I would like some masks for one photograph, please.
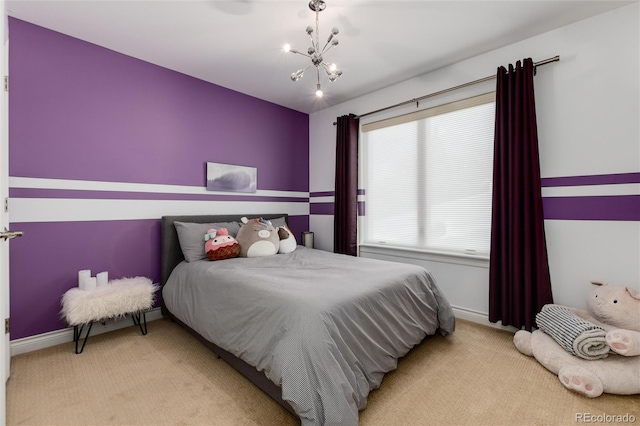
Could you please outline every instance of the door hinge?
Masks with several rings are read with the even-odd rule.
[[[4,89],[7,93],[9,90],[9,76],[5,76],[4,79]]]
[[[10,320],[11,319],[7,318],[5,320],[5,334],[11,333],[10,332]]]
[[[6,214],[9,210],[9,198],[7,197],[5,197],[4,204],[4,211]]]

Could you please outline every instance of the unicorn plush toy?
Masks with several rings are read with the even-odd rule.
[[[278,230],[274,227],[270,221],[262,218],[248,219],[244,217],[241,219],[244,224],[240,229],[236,238],[240,246],[240,257],[258,257],[274,255],[278,253],[280,242],[280,238],[278,234]]]

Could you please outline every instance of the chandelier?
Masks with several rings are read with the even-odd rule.
[[[323,56],[333,47],[338,45],[338,40],[335,36],[340,32],[337,28],[333,28],[325,44],[321,48],[319,36],[319,13],[326,8],[326,4],[324,0],[311,0],[308,7],[315,12],[315,38],[314,35],[314,29],[310,26],[306,27],[306,32],[310,37],[312,46],[308,48],[306,53],[295,50],[288,43],[284,47],[284,51],[305,56],[311,60],[311,64],[306,67],[291,74],[291,80],[295,82],[299,80],[307,69],[313,65],[316,70],[317,82],[316,97],[322,97],[323,93],[320,81],[321,68],[326,73],[330,82],[333,82],[342,75],[342,71],[334,64],[327,65],[324,61]]]

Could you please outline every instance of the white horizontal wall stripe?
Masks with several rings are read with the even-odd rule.
[[[312,203],[324,203],[328,202],[333,203],[335,199],[335,197],[331,196],[325,196],[321,197],[311,197],[309,201]]]
[[[593,196],[626,195],[636,195],[640,194],[640,184],[632,183],[628,184],[619,184],[597,185],[570,186],[548,187],[542,187],[542,196],[545,197],[579,196]]]
[[[60,222],[93,221],[157,219],[164,215],[232,214],[240,212],[251,214],[288,212],[289,215],[309,215],[309,204],[304,202],[252,201],[209,201],[187,200],[134,200],[112,199],[74,199],[52,198],[12,198],[10,204],[11,223],[32,222]]]
[[[280,191],[268,190],[259,190],[254,193],[236,193],[216,191],[207,191],[205,186],[192,186],[160,184],[149,184],[118,182],[95,181],[39,178],[17,177],[9,177],[9,188],[47,189],[98,191],[127,192],[162,193],[179,194],[218,195],[264,196],[283,197],[292,197],[309,198],[309,192]]]

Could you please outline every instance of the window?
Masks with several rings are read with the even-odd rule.
[[[490,246],[491,202],[495,101],[495,93],[491,93],[390,119],[362,125],[362,161],[365,196],[362,243],[377,244],[425,249],[431,251],[488,255]]]

